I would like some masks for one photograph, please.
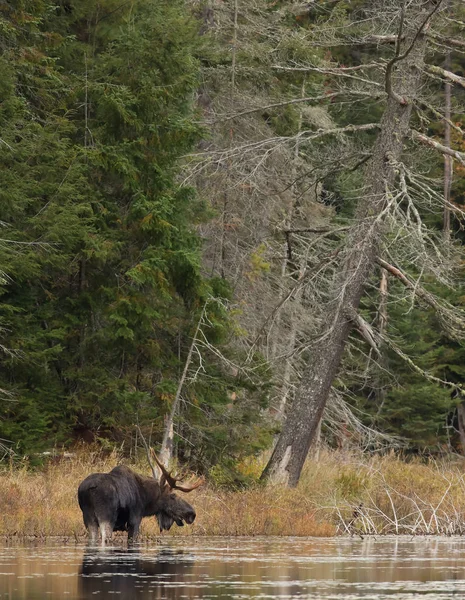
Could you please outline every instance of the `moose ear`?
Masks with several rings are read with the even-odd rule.
[[[155,514],[160,528],[160,533],[164,530],[168,531],[171,527],[174,521],[175,520],[168,515],[168,514],[163,511],[161,511]]]

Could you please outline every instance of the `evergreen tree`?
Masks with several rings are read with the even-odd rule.
[[[25,452],[68,440],[72,433],[85,428],[100,436],[121,439],[132,432],[135,421],[155,423],[160,433],[177,383],[179,370],[195,319],[208,297],[225,290],[202,278],[200,270],[200,240],[194,226],[207,216],[204,204],[190,188],[178,185],[179,159],[201,138],[193,103],[198,83],[198,23],[190,17],[182,0],[147,0],[131,3],[45,0],[2,8],[3,52],[0,62],[1,84],[0,203],[6,241],[0,248],[0,267],[9,279],[2,282],[1,314],[4,345],[14,352],[3,357],[0,369],[0,385],[12,394],[0,409],[0,436],[18,443]],[[205,334],[220,340],[219,330],[227,328],[227,314],[216,310],[217,325]],[[216,403],[228,404],[227,383],[219,386]],[[209,402],[206,392],[197,403]]]

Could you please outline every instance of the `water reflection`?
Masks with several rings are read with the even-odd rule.
[[[84,554],[81,567],[79,571],[79,593],[82,598],[90,598],[98,594],[100,598],[113,597],[116,593],[127,599],[136,597],[142,600],[158,598],[169,598],[177,599],[183,597],[184,593],[182,586],[172,585],[183,581],[192,570],[193,562],[192,557],[179,550],[164,548],[153,556],[145,554],[138,548],[118,549],[109,548],[104,550],[88,549]]]
[[[132,600],[136,598],[204,600],[293,599],[333,600],[411,600],[425,597],[444,600],[465,596],[465,538],[368,538],[363,540],[344,538],[321,539],[285,538],[163,538],[159,543],[131,548],[115,547],[92,549],[76,546],[39,545],[34,547],[21,545],[0,547],[0,600],[41,600],[45,598],[79,600],[118,598]]]

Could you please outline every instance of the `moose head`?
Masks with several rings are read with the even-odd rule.
[[[165,530],[169,530],[174,522],[179,526],[183,526],[184,522],[188,524],[192,524],[196,517],[196,513],[194,509],[190,504],[175,493],[174,490],[178,490],[185,493],[188,493],[196,489],[205,482],[202,477],[190,485],[179,485],[180,479],[175,477],[169,473],[163,464],[158,458],[153,449],[149,449],[151,454],[155,460],[162,473],[158,483],[160,490],[160,497],[158,509],[155,513],[161,531]],[[152,463],[150,460],[153,475],[156,479],[156,473]]]

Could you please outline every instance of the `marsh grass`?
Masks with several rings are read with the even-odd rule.
[[[257,484],[243,491],[227,491],[208,484],[190,494],[189,499],[195,507],[198,515],[194,525],[181,528],[173,527],[172,531],[163,535],[205,535],[252,536],[265,535],[330,536],[338,534],[461,534],[465,532],[465,484],[462,462],[405,462],[394,456],[367,458],[360,454],[323,451],[318,462],[308,461],[299,486],[295,489]],[[108,456],[98,452],[85,452],[57,462],[51,462],[40,470],[32,470],[26,465],[14,466],[0,470],[0,535],[6,537],[23,537],[44,539],[55,535],[77,541],[85,538],[85,531],[76,496],[78,483],[90,473],[108,471],[121,461],[116,452]],[[149,540],[159,535],[155,517],[143,520],[142,535]],[[243,466],[248,473],[259,474],[263,465],[258,461]],[[142,463],[130,465],[141,473],[147,473],[146,464]]]
[[[463,535],[465,531],[465,477],[463,460],[405,462],[395,457],[375,458],[360,464],[357,470],[355,463],[343,471],[343,478],[336,481],[339,494],[334,496],[332,504],[338,524],[338,533],[432,535]]]

